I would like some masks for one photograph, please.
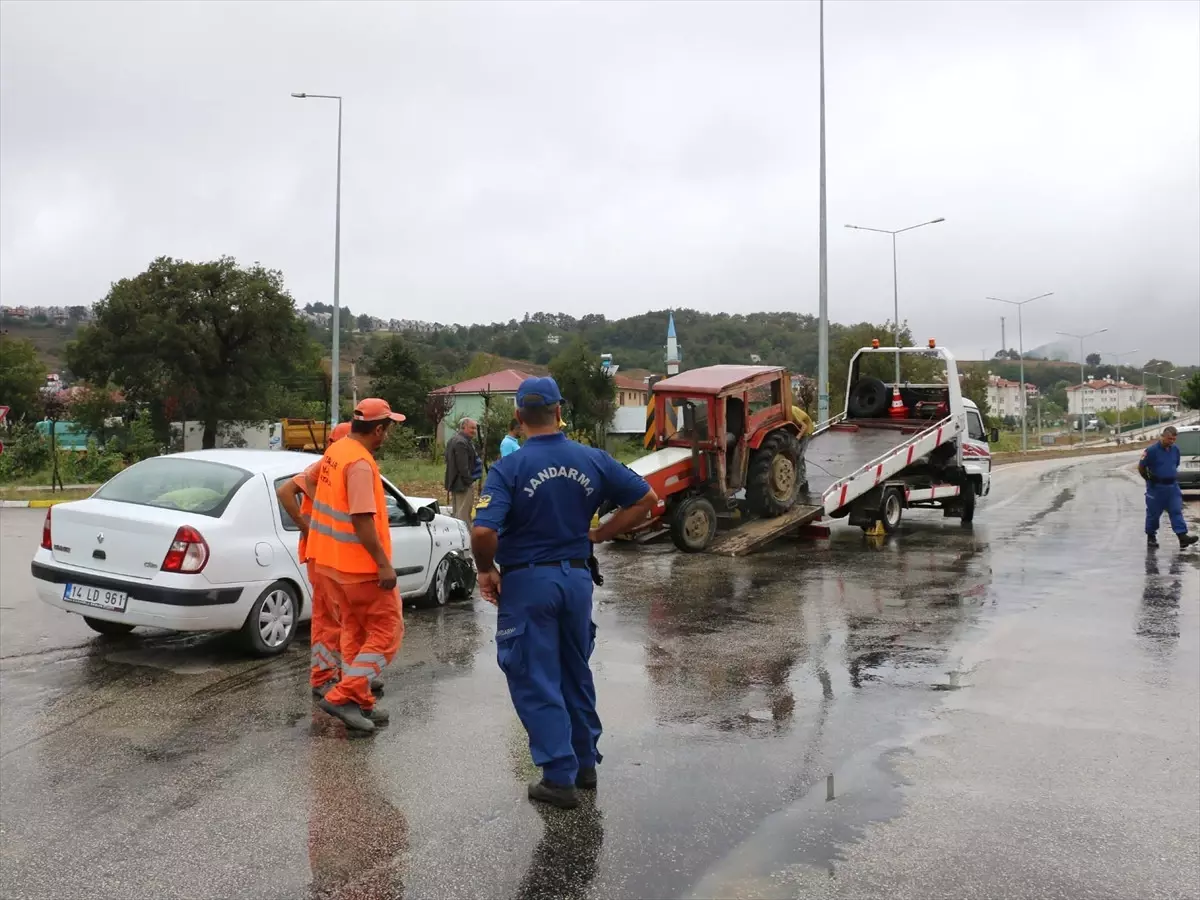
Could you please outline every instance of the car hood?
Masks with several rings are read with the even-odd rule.
[[[434,520],[429,523],[430,532],[434,540],[435,546],[448,547],[452,550],[469,550],[470,542],[469,529],[467,524],[453,517],[440,514],[435,515]],[[413,500],[415,504],[420,500]]]

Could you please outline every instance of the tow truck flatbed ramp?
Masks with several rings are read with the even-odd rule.
[[[933,423],[925,420],[836,421],[828,428],[818,431],[811,439],[805,453],[810,492],[818,497],[835,483],[925,430]]]
[[[782,516],[771,518],[753,519],[718,536],[708,548],[707,552],[723,556],[734,557],[745,555],[788,532],[810,523],[822,515],[823,507],[819,505],[798,504]]]

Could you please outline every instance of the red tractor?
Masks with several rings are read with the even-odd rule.
[[[654,514],[638,531],[669,529],[674,545],[687,553],[705,550],[716,536],[718,516],[744,511],[760,517],[777,517],[793,509],[805,485],[801,428],[793,414],[791,379],[785,368],[767,366],[716,365],[692,370],[658,381],[653,387],[654,421],[654,451],[633,463],[630,468],[646,478],[661,500]]]

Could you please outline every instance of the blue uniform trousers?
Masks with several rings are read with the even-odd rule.
[[[596,707],[595,687],[588,661],[595,646],[595,627],[591,620],[593,583],[588,569],[574,569],[564,562],[556,566],[507,569],[503,574],[497,624],[497,661],[506,677],[513,704],[528,733],[533,762],[542,769],[546,781],[573,786],[579,767],[594,767],[601,759],[596,746],[602,730]]]
[[[1173,531],[1177,534],[1185,534],[1188,529],[1182,513],[1182,491],[1177,483],[1165,484],[1146,483],[1146,521],[1145,530],[1148,535],[1156,534],[1159,528],[1160,519],[1164,511],[1168,513]]]

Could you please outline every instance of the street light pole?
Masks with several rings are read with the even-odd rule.
[[[326,95],[306,93],[291,93],[292,98],[303,99],[325,99],[336,100],[338,109],[337,130],[334,269],[333,290],[333,311],[331,321],[332,336],[331,347],[331,412],[330,427],[331,431],[338,423],[340,412],[340,221],[342,158],[342,97],[338,95]]]
[[[1119,438],[1121,432],[1122,389],[1121,364],[1121,358],[1126,355],[1130,355],[1139,351],[1136,349],[1124,351],[1119,353],[1111,352],[1107,355],[1114,356],[1117,360],[1117,433]]]
[[[1027,408],[1026,388],[1024,370],[1022,309],[1028,303],[1053,295],[1052,291],[1021,301],[1013,301],[989,296],[988,299],[1014,306],[1018,309],[1018,317],[1020,389],[1022,440],[1022,452],[1027,452]]]
[[[819,179],[819,288],[818,359],[818,424],[822,424],[829,420],[829,336],[827,263],[826,164],[825,115],[825,78],[823,16],[823,0],[819,4],[820,85],[819,108],[819,140],[820,144]]]
[[[888,230],[850,224],[844,226],[847,228],[885,234],[892,236],[893,250],[894,321],[895,343],[896,349],[895,372],[895,384],[900,385],[900,329],[898,307],[898,289],[897,266],[896,235],[928,225],[940,223],[945,221],[944,216],[935,219],[896,230]]]
[[[1083,410],[1085,375],[1084,366],[1085,362],[1084,351],[1084,343],[1085,339],[1100,334],[1105,333],[1109,330],[1105,328],[1082,335],[1058,331],[1056,333],[1061,336],[1065,336],[1078,339],[1080,343],[1080,363],[1081,373],[1079,406],[1080,410],[1080,423],[1081,445],[1085,440],[1085,420],[1083,414]]]

